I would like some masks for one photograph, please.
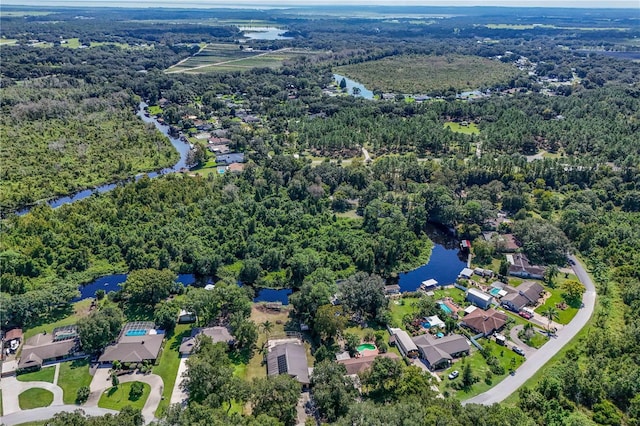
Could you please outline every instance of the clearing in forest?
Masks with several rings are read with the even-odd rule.
[[[299,56],[312,56],[316,53],[304,50],[287,48],[272,51],[270,50],[256,50],[242,45],[221,43],[219,44],[209,44],[205,46],[197,53],[192,56],[177,63],[166,70],[167,73],[175,73],[179,72],[192,73],[200,73],[234,71],[241,71],[253,68],[276,68],[282,65],[284,61],[292,59]]]
[[[509,81],[521,73],[515,66],[498,61],[476,56],[450,55],[443,56],[427,55],[401,55],[355,64],[338,67],[335,72],[345,75],[363,84],[370,89],[385,92],[412,94],[430,94],[438,92],[443,93],[452,89],[456,91],[473,90],[484,87],[489,87]]]

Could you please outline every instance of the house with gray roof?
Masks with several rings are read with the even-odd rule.
[[[305,345],[298,339],[288,339],[281,342],[276,342],[272,345],[268,344],[269,350],[266,356],[267,374],[271,376],[286,374],[292,377],[305,387],[310,384],[309,371]]]
[[[507,260],[509,261],[510,265],[508,269],[508,274],[516,277],[534,279],[543,279],[546,268],[542,266],[531,264],[527,256],[522,253],[515,253],[515,254],[507,256]]]
[[[419,355],[418,348],[413,341],[408,333],[404,330],[396,328],[390,328],[390,331],[397,347],[402,355],[411,358],[415,358]]]
[[[80,344],[77,332],[77,327],[73,325],[55,328],[52,333],[40,333],[27,340],[24,344],[17,369],[25,369],[40,368],[45,362],[64,359],[80,353]]]
[[[184,337],[179,348],[179,353],[184,356],[192,353],[196,346],[197,342],[197,336],[207,336],[211,339],[213,343],[225,343],[232,346],[235,342],[235,339],[226,327],[216,326],[217,327],[199,328],[194,328],[191,333],[191,337]]]
[[[505,286],[504,289],[508,294],[502,297],[501,302],[504,306],[513,311],[518,312],[523,308],[527,306],[535,306],[544,292],[543,286],[536,282],[532,281],[526,281],[515,288],[511,286]]]
[[[125,363],[137,363],[145,361],[155,361],[158,356],[164,339],[164,330],[155,330],[155,324],[151,322],[132,322],[125,325],[120,334],[116,342],[110,345],[105,348],[103,354],[99,357],[98,361],[102,363],[110,363],[114,361],[119,361]]]
[[[468,340],[462,335],[453,334],[440,338],[436,338],[429,334],[412,337],[414,342],[420,352],[420,356],[431,370],[448,367],[454,358],[469,354],[470,350],[470,346]]]
[[[490,307],[493,301],[493,297],[489,294],[481,291],[480,289],[471,288],[467,290],[466,296],[466,300],[474,305],[486,310]]]

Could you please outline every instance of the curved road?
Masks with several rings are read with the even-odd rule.
[[[72,412],[79,409],[85,412],[86,415],[93,416],[102,416],[108,414],[117,414],[119,411],[94,407],[82,407],[75,405],[54,405],[46,407],[19,411],[0,417],[2,424],[9,426],[16,425],[24,423],[48,420],[58,413],[63,412]]]
[[[573,270],[580,281],[585,287],[586,291],[583,296],[583,307],[578,312],[572,321],[557,332],[555,337],[534,353],[517,369],[514,376],[508,376],[496,386],[485,392],[463,402],[463,404],[473,403],[487,405],[501,402],[514,392],[536,373],[542,367],[583,328],[593,313],[595,305],[596,293],[594,284],[582,265],[574,255],[569,257],[574,263]]]

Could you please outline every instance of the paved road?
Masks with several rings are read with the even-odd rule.
[[[490,390],[463,402],[463,404],[474,403],[488,405],[500,402],[505,399],[519,388],[541,368],[564,346],[583,328],[593,313],[595,305],[596,294],[594,284],[583,267],[573,255],[569,258],[575,262],[573,269],[577,277],[585,287],[586,291],[583,296],[583,306],[570,323],[557,332],[556,336],[533,354],[517,369],[514,376],[508,376],[501,382]]]
[[[50,419],[56,414],[62,412],[72,412],[81,408],[88,416],[102,416],[108,414],[117,414],[118,412],[114,410],[98,408],[99,407],[81,407],[74,405],[57,405],[46,407],[20,411],[0,417],[0,422],[7,426],[11,426],[23,423],[41,421]]]

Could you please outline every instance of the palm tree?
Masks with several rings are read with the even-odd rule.
[[[558,275],[559,273],[559,269],[557,265],[550,265],[546,270],[544,275],[545,281],[549,287],[554,288],[555,288],[555,279]]]
[[[550,334],[551,328],[550,330],[551,323],[554,319],[558,319],[559,318],[559,314],[557,309],[553,307],[548,307],[543,313],[542,311],[542,315],[548,319],[548,332],[549,336]]]
[[[273,323],[268,320],[267,320],[262,323],[261,324],[260,326],[262,330],[265,334],[268,340],[270,332],[273,331]]]

